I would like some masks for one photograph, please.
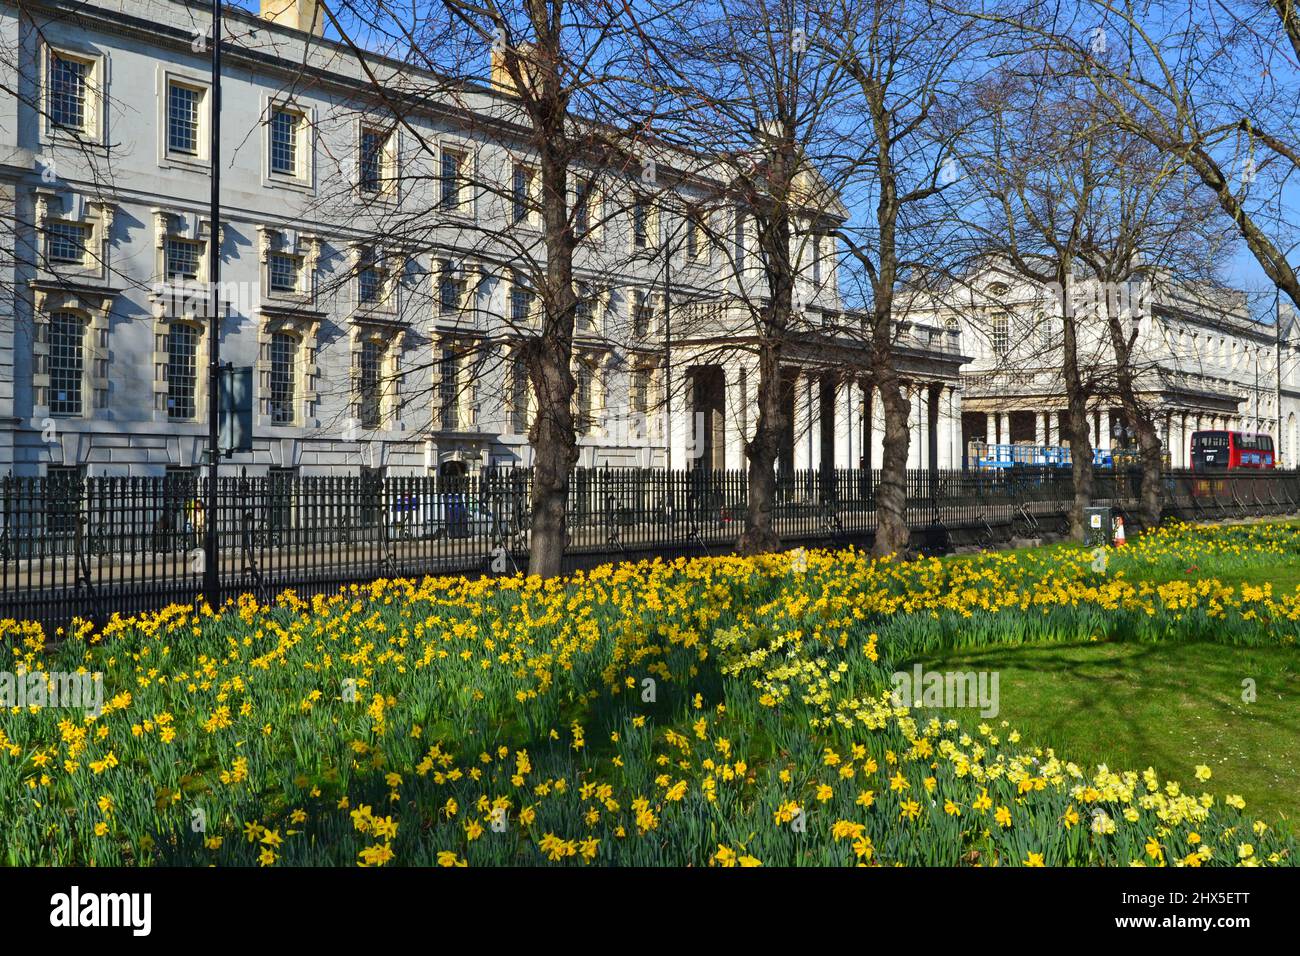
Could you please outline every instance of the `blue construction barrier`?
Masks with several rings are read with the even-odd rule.
[[[1067,446],[1048,446],[1025,444],[995,444],[973,441],[970,445],[970,461],[974,467],[984,469],[1006,469],[1016,467],[1060,468],[1065,469],[1072,466],[1071,449]],[[1105,469],[1114,468],[1114,457],[1110,449],[1093,448],[1093,464],[1095,468]]]

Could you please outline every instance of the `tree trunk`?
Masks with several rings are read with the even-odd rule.
[[[573,285],[574,238],[568,216],[568,167],[571,148],[564,135],[564,110],[559,101],[559,77],[549,68],[543,72],[541,97],[534,128],[547,134],[539,137],[542,213],[546,259],[543,290],[543,327],[539,336],[528,341],[525,357],[537,400],[538,413],[529,432],[533,448],[532,523],[529,548],[529,574],[550,577],[561,573],[564,552],[568,544],[567,509],[570,474],[578,459],[573,403],[576,385],[571,366],[577,297]],[[560,62],[554,49],[545,61],[549,65]]]
[[[1087,532],[1084,510],[1091,505],[1094,493],[1093,450],[1087,404],[1088,394],[1084,386],[1078,364],[1077,327],[1073,313],[1071,283],[1067,281],[1068,273],[1063,269],[1058,278],[1061,294],[1063,326],[1062,349],[1062,368],[1067,400],[1067,419],[1071,450],[1072,474],[1074,496],[1069,518],[1071,539],[1084,542]]]
[[[538,346],[529,365],[539,409],[530,429],[530,440],[534,449],[531,500],[532,515],[529,548],[528,574],[549,577],[560,574],[567,541],[567,508],[570,474],[578,459],[578,454],[571,403],[576,385],[569,364],[569,351],[563,344],[552,340],[535,340]]]
[[[1086,396],[1072,393],[1069,398],[1068,418],[1071,452],[1073,488],[1074,493],[1070,516],[1070,536],[1079,542],[1085,541],[1087,530],[1084,510],[1091,505],[1094,493],[1093,450],[1091,439],[1091,427],[1086,406]]]
[[[1140,507],[1143,525],[1149,529],[1158,526],[1163,512],[1163,447],[1156,428],[1138,398],[1134,378],[1131,341],[1125,335],[1125,317],[1113,310],[1107,309],[1108,328],[1116,361],[1116,379],[1120,402],[1127,418],[1136,432],[1139,446],[1141,471],[1140,490]]]
[[[1144,526],[1148,529],[1157,528],[1163,515],[1164,497],[1163,466],[1163,447],[1155,426],[1149,419],[1140,417],[1135,419],[1142,464],[1141,495],[1141,507]]]
[[[778,550],[780,542],[774,523],[774,505],[777,486],[776,465],[781,439],[789,425],[782,399],[782,385],[780,373],[780,349],[778,345],[766,344],[760,348],[757,396],[758,414],[753,438],[745,445],[748,464],[747,504],[744,528],[738,542],[739,553],[750,555]]]
[[[875,379],[882,401],[884,424],[881,471],[875,498],[878,525],[871,553],[876,557],[906,553],[910,540],[910,531],[906,519],[906,467],[910,443],[908,424],[910,402],[892,368],[892,362],[886,362]]]
[[[793,130],[786,125],[779,143],[768,156],[768,182],[776,198],[758,220],[758,244],[762,254],[769,300],[760,313],[758,412],[754,438],[746,447],[749,468],[745,525],[737,545],[741,554],[755,554],[777,550],[781,542],[774,521],[777,481],[775,467],[782,440],[789,426],[782,393],[781,360],[793,313],[794,269],[790,258],[791,228],[789,198],[791,181],[795,171]]]

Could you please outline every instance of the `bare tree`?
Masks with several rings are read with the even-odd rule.
[[[504,314],[457,331],[454,347],[431,342],[426,353],[394,377],[424,383],[439,408],[488,377],[503,384],[494,404],[527,421],[532,458],[530,574],[558,574],[568,535],[566,520],[570,475],[579,458],[577,435],[594,425],[588,372],[575,373],[575,340],[597,347],[594,313],[609,306],[613,277],[632,257],[616,235],[635,200],[630,191],[651,148],[646,116],[654,110],[637,71],[650,12],[636,14],[601,0],[446,1],[422,9],[398,11],[370,0],[353,0],[326,14],[363,63],[376,45],[388,55],[380,66],[370,66],[353,115],[334,118],[342,124],[377,115],[408,144],[391,183],[383,183],[393,202],[349,203],[360,244],[369,241],[398,253],[390,271],[405,278],[409,305],[437,313],[449,299],[454,311],[486,309],[475,283],[503,284],[509,289]],[[346,178],[326,202],[347,202],[355,181]],[[454,133],[463,145],[448,150],[440,131]],[[335,275],[336,283],[355,281],[355,268]],[[437,412],[425,428],[443,427]],[[403,402],[419,396],[408,387]]]
[[[868,279],[865,332],[870,354],[870,380],[883,402],[884,431],[880,480],[876,496],[879,523],[873,550],[878,556],[906,550],[910,535],[905,516],[910,404],[899,369],[896,342],[901,312],[899,284],[939,270],[953,223],[952,177],[955,144],[963,133],[962,125],[942,122],[980,61],[975,54],[979,38],[970,21],[926,0],[859,0],[839,6],[830,33],[846,46],[846,68],[855,85],[850,140],[865,145],[854,165],[855,204],[865,213],[841,232],[849,254]]]
[[[715,5],[702,4],[677,12],[675,41],[662,44],[661,67],[682,111],[674,132],[680,146],[697,156],[697,176],[708,185],[683,214],[730,267],[734,280],[718,295],[720,306],[693,330],[696,336],[753,356],[757,372],[756,419],[745,443],[748,475],[745,520],[737,545],[744,554],[775,550],[780,543],[774,520],[779,457],[792,426],[782,382],[792,343],[808,330],[814,298],[828,294],[807,281],[814,269],[826,265],[823,241],[845,217],[837,189],[850,165],[842,162],[843,133],[837,118],[850,90],[843,48],[826,42],[834,30],[807,4],[760,0],[729,0]]]
[[[1067,30],[1056,13],[1037,3],[1022,14],[1023,27],[1074,58],[1107,108],[1111,122],[1180,162],[1233,225],[1269,280],[1296,305],[1300,307],[1300,278],[1293,260],[1296,221],[1285,194],[1287,185],[1300,170],[1300,78],[1295,59],[1300,53],[1300,12],[1291,0],[1202,4],[1180,0],[1092,0]]]
[[[1084,510],[1091,502],[1094,490],[1093,453],[1088,406],[1101,389],[1096,355],[1087,353],[1072,295],[1080,270],[1079,257],[1097,184],[1089,172],[1094,161],[1094,142],[1079,133],[1088,128],[1088,120],[1077,116],[1079,101],[1042,81],[1051,73],[1050,59],[1039,57],[1036,61],[1022,60],[1019,68],[1001,71],[986,82],[970,108],[978,112],[978,133],[967,140],[963,165],[985,194],[968,212],[977,248],[993,262],[1004,262],[1014,274],[1045,290],[1052,296],[1051,310],[1060,320],[1059,364],[1067,411],[1064,431],[1070,446],[1074,499],[1070,515],[1071,535],[1080,540],[1084,537]]]

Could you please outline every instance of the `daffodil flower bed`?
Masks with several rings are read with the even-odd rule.
[[[1295,862],[1295,837],[1249,814],[1242,800],[1197,791],[1210,770],[1192,767],[1186,787],[1144,771],[1080,766],[995,722],[968,733],[952,719],[916,719],[890,695],[890,675],[904,663],[939,648],[1085,639],[1293,646],[1300,628],[1300,596],[1223,583],[1213,575],[1149,584],[1135,572],[1189,564],[1215,569],[1300,551],[1300,530],[1279,525],[1215,529],[1176,526],[1146,536],[1096,569],[1097,555],[1077,548],[898,564],[849,551],[628,563],[562,579],[380,581],[307,601],[287,592],[265,607],[247,597],[215,611],[184,606],[58,634],[52,648],[38,626],[0,622],[6,671],[103,673],[102,712],[32,707],[0,710],[0,802],[9,864],[330,865],[1251,865]]]

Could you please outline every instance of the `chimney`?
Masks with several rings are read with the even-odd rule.
[[[287,27],[319,36],[323,34],[324,14],[319,10],[318,0],[260,0],[260,15],[262,19]]]
[[[490,60],[490,84],[508,94],[518,95],[518,91],[509,70],[507,57],[519,60],[519,71],[526,84],[535,88],[538,84],[537,67],[533,60],[536,48],[531,43],[521,43],[517,49],[502,49],[492,48]],[[264,4],[270,0],[263,0]]]

